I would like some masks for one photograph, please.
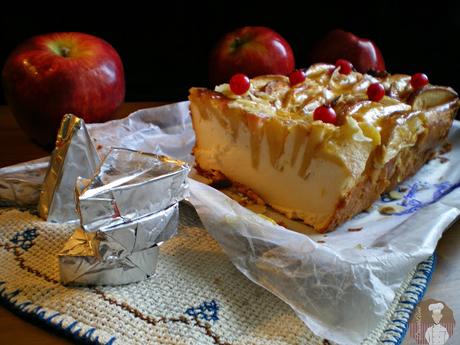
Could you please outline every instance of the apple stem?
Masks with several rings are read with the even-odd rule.
[[[231,44],[231,51],[234,52],[240,47],[249,41],[247,38],[243,37],[236,37],[232,43]]]
[[[60,52],[60,55],[63,57],[69,57],[70,55],[70,49],[68,47],[64,46],[63,46],[59,48]]]

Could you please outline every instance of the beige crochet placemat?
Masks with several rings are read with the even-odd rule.
[[[18,311],[33,316],[71,336],[96,344],[330,344],[328,340],[316,337],[296,316],[289,306],[264,289],[251,282],[235,268],[219,246],[202,227],[193,208],[182,204],[180,234],[162,245],[156,274],[145,281],[118,287],[64,287],[59,282],[57,254],[72,232],[73,226],[47,223],[31,213],[14,209],[0,209],[0,294],[2,301]],[[433,265],[432,260],[421,264],[401,287],[398,297],[381,326],[373,332],[366,343],[375,344],[385,340],[387,344],[399,344],[404,334],[411,311],[423,294],[430,277]]]

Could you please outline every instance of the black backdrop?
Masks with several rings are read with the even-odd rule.
[[[88,8],[83,11],[66,10],[63,14],[54,12],[14,15],[19,11],[8,11],[10,15],[0,14],[0,63],[2,67],[10,51],[19,43],[30,36],[53,31],[80,31],[96,35],[109,41],[121,55],[125,68],[128,101],[181,100],[186,99],[188,88],[192,86],[208,86],[207,72],[208,54],[217,39],[225,33],[238,27],[248,25],[260,25],[270,27],[286,38],[294,50],[297,68],[309,65],[308,52],[316,40],[333,28],[342,28],[363,37],[371,38],[381,49],[389,72],[413,73],[420,71],[428,74],[432,83],[452,86],[460,92],[460,52],[457,47],[460,42],[460,6],[453,2],[432,1],[400,4],[396,1],[371,1],[355,4],[350,1],[333,2],[321,1],[299,3],[280,0],[261,2],[220,1],[206,2],[180,2],[171,0],[166,4],[151,3],[150,8],[126,4],[116,12],[99,12]],[[4,103],[3,90],[0,97],[0,103]]]

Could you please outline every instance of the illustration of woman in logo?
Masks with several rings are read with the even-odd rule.
[[[444,307],[444,303],[434,303],[429,305],[428,310],[432,313],[432,317],[434,324],[427,329],[425,333],[425,338],[430,345],[444,345],[450,337],[446,328],[440,324],[442,317],[443,316],[441,312]]]

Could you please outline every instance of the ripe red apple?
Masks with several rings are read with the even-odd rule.
[[[46,34],[30,38],[15,49],[8,58],[2,72],[3,85],[6,99],[17,121],[28,136],[41,145],[49,148],[53,146],[59,125],[64,114],[71,113],[83,118],[87,122],[100,122],[108,120],[124,99],[125,87],[123,66],[119,55],[109,43],[97,37],[83,33],[71,32]]]
[[[270,74],[280,74],[287,75],[292,72],[295,66],[294,56],[291,48],[288,42],[276,32],[266,27],[252,27],[248,26],[236,30],[227,34],[219,40],[211,53],[209,68],[210,81],[214,85],[226,82],[235,74],[242,73],[251,78],[259,75]]]
[[[311,63],[321,62],[334,64],[340,58],[345,59],[351,62],[358,72],[365,73],[371,70],[377,72],[381,72],[385,71],[385,65],[383,57],[378,47],[371,40],[359,37],[351,33],[339,29],[335,29],[324,36],[314,47],[311,52]]]

